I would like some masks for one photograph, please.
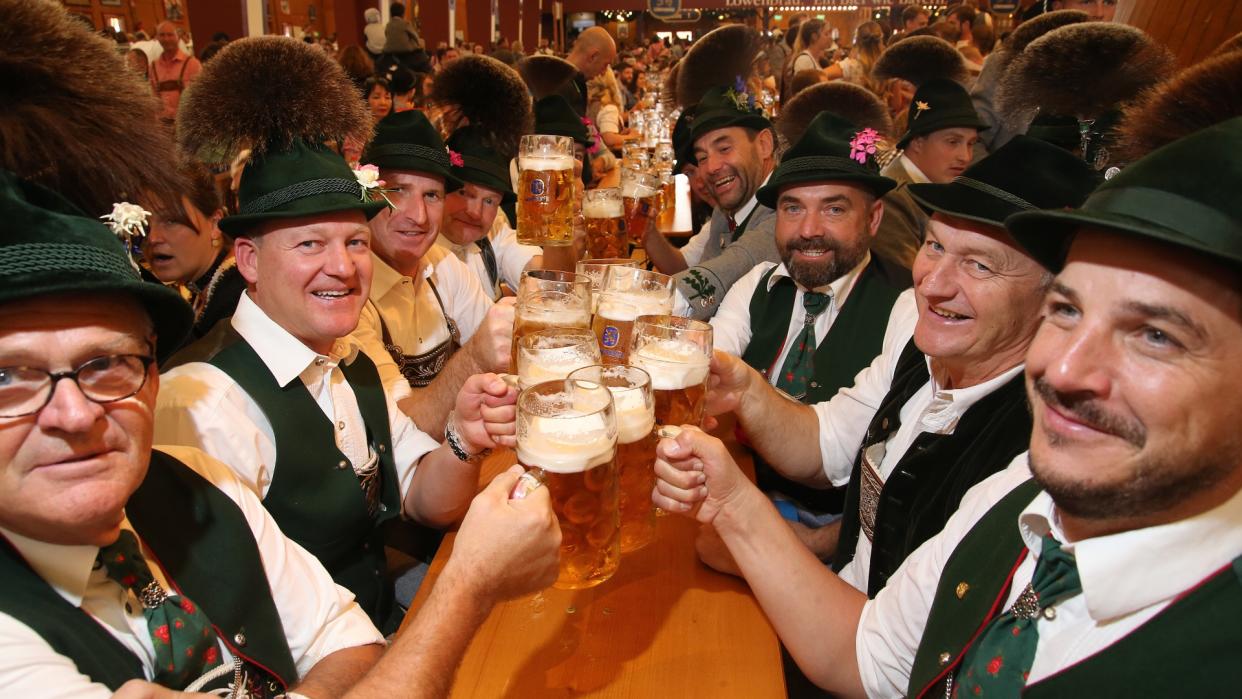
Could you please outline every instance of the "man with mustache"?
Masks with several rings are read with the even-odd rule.
[[[712,322],[716,349],[739,357],[778,388],[806,405],[828,400],[840,389],[853,384],[854,376],[879,354],[893,304],[904,287],[892,280],[904,276],[908,288],[910,272],[902,267],[892,271],[868,252],[885,210],[881,199],[896,183],[880,175],[874,156],[850,146],[865,136],[863,129],[830,112],[820,112],[796,144],[787,151],[766,186],[758,190],[757,201],[776,210],[775,239],[781,262],[762,262],[731,287]],[[779,496],[791,515],[803,507],[816,525],[826,513],[840,514],[840,501],[830,491],[810,488],[784,478],[762,463],[756,467],[760,488]],[[897,317],[912,317],[915,311],[912,302]]]
[[[912,186],[911,193],[931,212],[926,241],[915,260],[913,298],[918,320],[903,311],[911,300],[897,300],[878,356],[835,396],[810,406],[786,400],[753,368],[723,352],[716,355],[711,413],[734,410],[757,452],[784,477],[814,488],[848,486],[838,543],[815,539],[819,548],[835,543],[834,566],[848,583],[874,596],[915,548],[938,531],[969,488],[996,471],[1025,448],[1031,424],[1022,389],[1022,359],[1039,322],[1039,308],[1051,275],[1018,247],[1002,226],[1006,216],[1032,207],[1063,207],[1081,203],[1097,181],[1084,162],[1049,144],[1023,136],[980,162],[952,184]],[[710,531],[701,543],[707,562],[729,570],[734,566]]]
[[[1007,227],[1030,254],[1058,273],[1042,310],[1045,317],[1026,356],[1026,383],[1034,417],[1029,453],[971,491],[940,533],[915,551],[876,599],[869,600],[810,559],[757,490],[741,477],[720,443],[693,429],[660,446],[658,505],[687,511],[701,501],[697,517],[720,531],[785,645],[807,675],[833,694],[874,697],[1011,696],[1232,696],[1242,678],[1236,660],[1242,648],[1242,630],[1229,621],[1242,611],[1242,444],[1238,437],[1242,384],[1242,301],[1237,279],[1242,263],[1242,209],[1236,195],[1241,180],[1234,156],[1242,145],[1242,118],[1236,117],[1153,151],[1107,182],[1076,210],[1025,211],[1007,219]]]

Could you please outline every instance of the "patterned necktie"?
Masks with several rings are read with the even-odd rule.
[[[984,631],[979,640],[967,654],[958,673],[954,695],[964,697],[1017,697],[1021,693],[1034,660],[1038,639],[1037,619],[1041,616],[1050,620],[1056,617],[1055,605],[1062,600],[1080,593],[1082,588],[1074,557],[1061,548],[1061,543],[1049,534],[1043,537],[1041,553],[1030,584],[1022,591],[1010,610],[994,619]]]
[[[777,387],[794,397],[801,399],[807,393],[807,385],[814,373],[814,354],[816,350],[815,323],[817,316],[827,309],[832,299],[832,292],[824,293],[807,291],[803,295],[803,303],[805,311],[804,327],[792,344],[778,378]]]
[[[186,596],[170,597],[154,579],[133,532],[123,529],[117,541],[100,549],[99,561],[105,568],[107,577],[133,592],[143,606],[155,653],[154,682],[168,688],[181,689],[221,662],[216,635],[205,614]]]
[[[486,235],[475,242],[481,253],[486,272],[490,281],[492,291],[497,288],[499,281],[498,265],[493,246],[491,240]]]

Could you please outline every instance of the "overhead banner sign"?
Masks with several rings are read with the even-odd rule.
[[[665,22],[671,23],[688,22],[696,22],[700,20],[702,15],[702,11],[695,9],[682,9],[672,14],[667,14],[651,12],[653,16]]]
[[[680,14],[681,10],[681,0],[647,0],[648,4],[648,9],[652,15],[663,19],[672,17]]]

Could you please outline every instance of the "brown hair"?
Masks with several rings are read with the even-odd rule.
[[[202,163],[194,160],[182,159],[178,164],[178,173],[187,187],[175,201],[160,201],[155,203],[154,208],[160,215],[169,220],[194,228],[185,204],[186,199],[205,216],[209,217],[224,206],[220,191],[217,187],[215,175]]]

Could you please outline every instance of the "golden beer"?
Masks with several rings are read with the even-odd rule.
[[[676,208],[676,191],[675,182],[670,176],[667,181],[662,183],[659,201],[659,213],[657,219],[657,229],[661,231],[672,231],[675,224]]]
[[[599,189],[587,191],[583,203],[583,213],[588,245],[588,254],[594,258],[619,258],[629,253],[628,240],[625,231],[623,204],[620,189],[613,189]]]
[[[712,327],[704,322],[668,315],[639,317],[635,323],[629,360],[632,365],[642,368],[651,376],[657,425],[699,425],[703,419],[706,401],[706,382],[709,374],[712,345]]]
[[[619,564],[619,497],[616,455],[617,425],[611,395],[607,389],[590,382],[553,381],[529,386],[519,395],[517,424],[518,460],[526,469],[541,469],[562,534],[558,577],[553,586],[564,589],[588,588],[602,583],[614,574]]]
[[[522,136],[518,158],[519,182],[517,192],[517,238],[519,243],[538,246],[567,246],[572,244],[575,206],[574,143],[571,137],[533,134]]]
[[[521,388],[548,381],[563,380],[576,370],[600,363],[601,358],[595,335],[587,330],[579,328],[549,328],[525,334],[519,343],[517,359],[517,372]]]
[[[570,379],[589,381],[606,385],[612,393],[618,428],[617,466],[619,474],[620,546],[622,554],[642,548],[653,539],[655,531],[655,509],[651,499],[655,483],[654,466],[656,439],[654,420],[654,407],[648,374],[637,367],[623,366],[595,366],[581,369],[570,375]]]
[[[599,302],[592,326],[595,336],[598,341],[603,364],[627,364],[634,320],[639,316],[664,314],[671,311],[672,301],[671,296],[663,298],[650,294],[611,292],[606,291],[600,294]]]
[[[590,331],[589,298],[585,299],[577,294],[558,292],[531,292],[520,298],[516,306],[511,349],[511,360],[510,373],[518,373],[517,361],[520,341],[527,334],[550,328],[579,328]]]

